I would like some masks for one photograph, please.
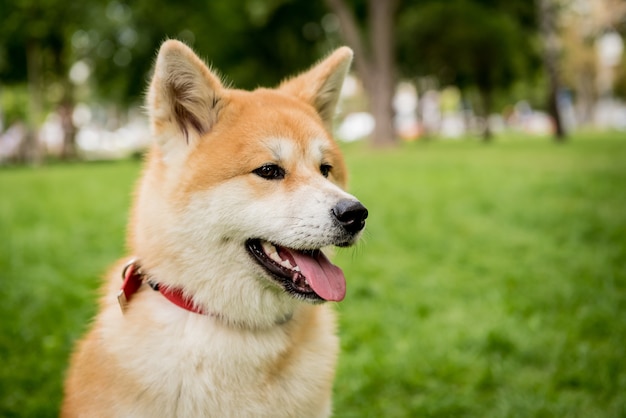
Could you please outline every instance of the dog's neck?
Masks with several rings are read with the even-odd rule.
[[[137,259],[132,259],[123,267],[122,274],[123,283],[117,295],[118,303],[124,313],[133,296],[143,284],[146,284],[177,306],[183,309],[199,315],[205,315],[216,319],[223,323],[240,328],[250,328],[230,320],[221,313],[207,311],[193,301],[193,298],[186,296],[181,288],[168,287],[160,284],[149,276],[142,268]],[[293,311],[279,318],[275,321],[275,325],[282,325],[290,321],[293,316]]]

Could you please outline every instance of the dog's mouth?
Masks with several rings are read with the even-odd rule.
[[[312,301],[340,301],[344,299],[346,291],[346,284],[344,275],[341,269],[331,263],[321,250],[317,249],[309,250],[298,250],[286,248],[260,239],[249,239],[246,243],[246,248],[261,267],[288,292],[296,296]]]

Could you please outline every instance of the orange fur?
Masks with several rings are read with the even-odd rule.
[[[352,56],[350,49],[341,48],[307,72],[283,83],[278,89],[260,89],[250,92],[224,88],[219,80],[189,48],[176,41],[166,41],[160,51],[148,97],[148,105],[155,144],[148,154],[142,178],[138,185],[128,230],[128,248],[151,278],[167,286],[182,288],[208,315],[189,312],[167,301],[162,295],[144,284],[130,301],[124,314],[116,303],[124,261],[116,264],[107,278],[95,323],[75,350],[67,376],[62,417],[308,417],[324,417],[330,415],[333,374],[338,350],[334,314],[329,304],[310,304],[290,295],[265,274],[245,250],[246,239],[261,238],[305,248],[345,244],[333,230],[339,228],[329,218],[332,206],[339,200],[355,199],[342,190],[347,182],[345,163],[329,131],[338,93]],[[280,166],[287,173],[281,181],[265,179],[253,173],[266,163]],[[333,166],[326,180],[319,172],[322,164]],[[310,235],[304,243],[297,232],[302,229]],[[307,225],[294,223],[301,216]],[[358,238],[357,232],[350,237],[350,244]]]

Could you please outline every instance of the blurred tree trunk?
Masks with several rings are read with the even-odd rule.
[[[555,125],[555,142],[562,142],[566,140],[566,137],[558,104],[558,95],[560,84],[558,65],[556,26],[555,21],[556,15],[555,4],[553,0],[537,0],[539,29],[543,45],[543,58],[544,66],[548,79],[548,86],[547,109],[553,120]]]
[[[363,83],[368,96],[370,110],[375,120],[375,126],[372,138],[374,146],[391,146],[397,143],[394,126],[394,114],[392,104],[395,85],[395,63],[393,30],[394,18],[398,5],[398,0],[369,0],[368,4],[369,34],[369,45],[367,45],[361,34],[353,12],[347,6],[344,0],[326,0],[328,7],[335,13],[339,20],[343,37],[348,45],[354,50],[355,58],[355,68]]]
[[[76,128],[73,121],[74,104],[72,100],[68,100],[64,99],[59,106],[57,111],[59,115],[63,132],[63,142],[61,152],[61,158],[65,160],[71,160],[77,157],[75,138],[76,136]]]
[[[71,160],[76,159],[77,155],[76,148],[76,136],[77,130],[73,120],[73,114],[75,106],[74,91],[73,85],[67,75],[68,71],[67,70],[58,72],[61,74],[65,73],[63,84],[63,97],[57,108],[57,112],[60,118],[63,134],[63,141],[60,158],[64,160]],[[58,65],[62,65],[61,55],[63,51],[58,51]]]
[[[491,142],[493,138],[489,117],[491,112],[493,100],[492,99],[492,92],[487,89],[480,89],[479,92],[481,102],[483,117],[484,119],[482,129],[482,138],[485,143]]]
[[[42,111],[43,99],[42,95],[43,89],[42,76],[43,58],[40,44],[35,40],[30,40],[26,46],[27,69],[29,104],[26,120],[26,134],[19,148],[18,155],[18,160],[28,163],[35,164],[40,164],[42,161],[42,151],[38,133],[40,124],[42,119]]]

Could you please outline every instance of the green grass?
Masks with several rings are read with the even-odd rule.
[[[626,417],[626,139],[615,135],[586,135],[560,146],[545,140],[500,141],[488,146],[471,141],[408,144],[397,150],[372,151],[356,144],[345,147],[351,175],[351,189],[371,210],[364,242],[355,249],[340,250],[335,259],[348,276],[348,296],[339,306],[342,349],[335,389],[335,417]],[[140,167],[134,162],[0,170],[0,328],[0,416],[57,416],[62,380],[72,343],[84,330],[94,310],[95,289],[106,266],[124,253],[123,237],[130,192]]]

